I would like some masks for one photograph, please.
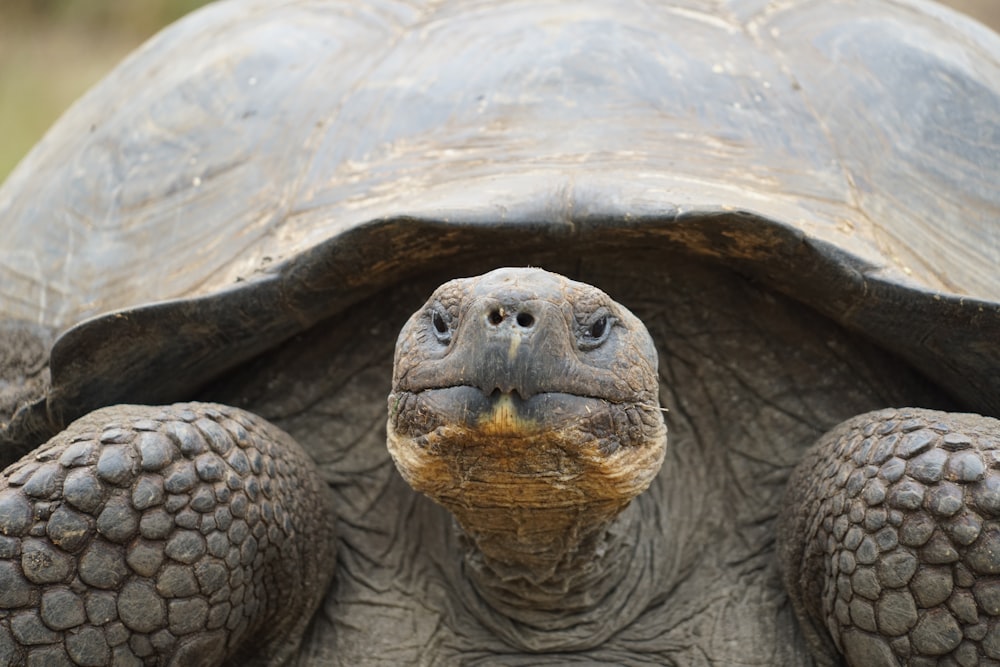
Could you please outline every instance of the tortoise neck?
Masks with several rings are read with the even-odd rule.
[[[498,562],[487,557],[467,532],[456,531],[455,546],[465,546],[464,557],[460,560],[462,573],[454,579],[454,590],[467,613],[508,645],[530,653],[583,651],[604,644],[639,617],[659,595],[662,582],[671,578],[676,564],[665,540],[666,516],[661,497],[639,496],[601,528],[593,525],[586,539],[579,541],[575,550],[566,550],[559,566],[545,571],[527,569],[515,571],[509,558]]]
[[[476,510],[451,508],[463,529],[460,539],[465,548],[464,560],[469,578],[479,594],[493,609],[514,620],[537,625],[540,617],[553,612],[560,614],[588,612],[599,606],[624,577],[634,553],[635,509],[619,504],[574,507],[543,510],[536,508],[505,508],[501,510]],[[497,521],[498,515],[506,520]]]

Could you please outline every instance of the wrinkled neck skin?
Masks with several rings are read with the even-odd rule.
[[[494,634],[518,650],[537,653],[587,650],[606,642],[637,618],[654,602],[658,583],[665,575],[663,570],[671,567],[668,558],[655,558],[666,550],[662,533],[654,528],[665,524],[665,509],[651,497],[639,496],[616,517],[599,524],[584,519],[580,539],[554,547],[536,540],[521,540],[515,545],[529,550],[547,546],[545,557],[551,564],[544,568],[537,567],[537,559],[516,558],[514,548],[505,549],[495,560],[477,546],[471,534],[457,526],[457,541],[461,548],[463,575],[455,583],[457,595],[466,610]]]
[[[636,511],[629,511],[621,502],[552,508],[497,507],[487,508],[448,507],[460,525],[466,572],[478,592],[491,607],[513,619],[532,624],[539,622],[539,612],[571,613],[588,611],[599,607],[610,591],[621,583],[632,562]]]
[[[547,407],[557,413],[568,405],[590,407],[589,417],[570,418],[557,428],[512,428],[519,418],[499,404],[487,418],[471,425],[448,420],[418,427],[416,437],[396,431],[396,423],[413,424],[414,420],[397,415],[440,414],[435,408],[439,394],[391,396],[393,411],[387,430],[390,450],[403,477],[412,487],[451,511],[459,526],[458,541],[465,577],[455,584],[468,609],[485,625],[514,646],[529,651],[580,650],[603,642],[646,609],[651,589],[651,549],[659,549],[656,533],[662,534],[662,521],[648,521],[658,502],[643,502],[642,494],[657,475],[664,456],[666,433],[659,412],[653,407],[611,406],[596,399],[552,399]],[[594,436],[602,423],[641,424],[634,442],[619,432],[611,442]],[[461,390],[441,390],[452,397]]]

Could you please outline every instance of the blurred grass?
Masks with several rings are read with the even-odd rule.
[[[0,183],[65,109],[133,49],[162,27],[202,5],[209,0],[0,0]],[[947,4],[978,17],[1000,31],[1000,0],[944,0]]]
[[[132,50],[165,25],[204,4],[208,0],[0,0],[0,183],[68,106]]]

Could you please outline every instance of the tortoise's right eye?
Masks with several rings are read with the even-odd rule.
[[[440,307],[433,309],[431,313],[431,323],[434,334],[438,341],[444,344],[450,343],[452,332],[450,315]]]
[[[446,334],[448,331],[448,327],[440,313],[435,312],[433,316],[433,323],[436,330],[438,334]]]

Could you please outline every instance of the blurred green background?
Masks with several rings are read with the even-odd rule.
[[[0,183],[57,118],[70,104],[133,49],[163,26],[204,4],[208,0],[0,0]],[[949,0],[945,3],[976,16],[1000,30],[1000,0]]]
[[[204,4],[208,0],[0,0],[0,182],[66,108],[126,55],[163,26]]]

